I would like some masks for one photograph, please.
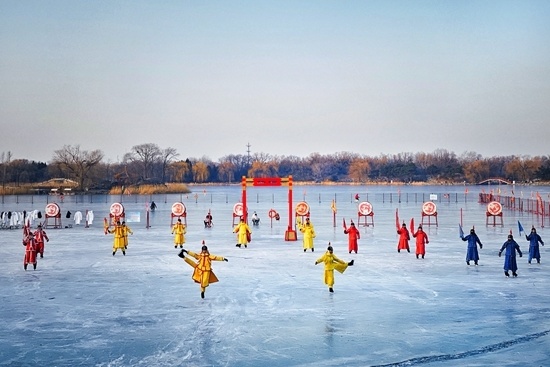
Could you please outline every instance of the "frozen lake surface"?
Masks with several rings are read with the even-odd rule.
[[[464,192],[464,188],[434,187],[400,188],[405,193],[438,193],[438,226],[424,226],[430,241],[425,259],[415,259],[413,240],[410,254],[396,251],[395,211],[408,224],[412,216],[420,224],[421,200],[382,200],[380,194],[397,188],[318,187],[295,187],[295,201],[307,199],[316,233],[314,253],[303,253],[300,234],[297,241],[283,241],[288,221],[287,191],[281,188],[248,189],[248,212],[257,211],[262,220],[260,227],[252,227],[252,242],[247,249],[236,248],[232,225],[232,207],[240,198],[240,186],[193,188],[199,194],[153,197],[159,208],[150,216],[150,228],[146,228],[145,204],[150,198],[127,196],[80,202],[75,197],[66,197],[61,205],[64,229],[47,229],[50,240],[36,270],[23,270],[22,230],[0,230],[0,366],[550,366],[550,293],[548,289],[550,262],[548,229],[539,227],[540,219],[527,213],[504,211],[504,226],[485,226],[485,205],[475,202],[479,188],[469,187],[471,198],[444,202],[442,193]],[[186,248],[199,253],[202,239],[213,254],[227,257],[230,262],[213,262],[213,269],[220,280],[206,289],[206,298],[201,300],[199,286],[191,280],[192,268],[178,257],[170,227],[172,203],[181,200],[188,206]],[[110,203],[120,200],[138,222],[128,222],[133,231],[126,256],[111,256],[113,237],[103,233],[102,218],[108,215]],[[347,237],[342,230],[342,218],[357,220],[357,204],[349,198],[360,189],[363,201],[367,194],[374,208],[374,227],[360,227],[359,254],[347,254]],[[313,264],[325,251],[330,240],[338,257],[356,262],[342,274],[336,273],[335,293],[331,294],[323,283],[323,266]],[[525,256],[518,259],[518,278],[505,278],[498,252],[511,228]],[[457,238],[461,209],[465,232],[474,225],[483,245],[478,266],[465,265],[466,243]],[[542,264],[527,264],[528,242],[518,235],[517,220],[528,230],[534,224],[547,246],[541,247]],[[5,199],[1,211],[44,210],[44,197]],[[78,226],[64,216],[66,211],[94,210],[95,220],[89,228]],[[201,222],[210,208],[214,218],[214,227],[206,230]],[[273,208],[281,214],[281,221],[270,223],[267,212]],[[330,204],[333,197],[338,198],[335,228]]]

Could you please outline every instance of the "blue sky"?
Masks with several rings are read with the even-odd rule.
[[[15,157],[49,162],[55,150],[66,144],[103,150],[108,161],[117,162],[136,144],[151,143],[178,149],[181,158],[206,156],[215,161],[228,154],[246,154],[248,142],[251,151],[283,156],[353,152],[366,155],[429,152],[442,147],[458,154],[472,150],[485,156],[504,155],[548,155],[550,103],[550,1],[13,1],[1,0],[0,9],[0,152],[11,151]]]

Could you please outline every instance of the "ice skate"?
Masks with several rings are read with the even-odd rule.
[[[185,255],[184,256],[184,251],[183,249],[179,252],[178,257],[179,257],[183,259]]]
[[[125,251],[122,251],[122,252],[125,257]]]
[[[113,250],[112,255],[115,256],[116,251],[114,251]]]
[[[512,276],[513,274],[513,277],[517,277],[518,276],[516,272],[513,272]]]
[[[332,287],[330,287],[329,290],[329,292],[333,293],[334,291]]]
[[[354,260],[350,260],[352,261],[348,262],[348,266],[353,266],[354,264]]]
[[[506,277],[509,277],[509,275],[508,271],[505,271],[504,273]]]
[[[204,300],[205,296],[205,292],[203,292],[205,291],[201,292],[201,298],[203,298]]]
[[[236,244],[236,247],[240,248],[242,246],[240,244]]]

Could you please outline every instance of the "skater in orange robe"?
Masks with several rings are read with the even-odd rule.
[[[130,227],[126,225],[125,221],[122,222],[122,223],[124,238],[124,249],[127,249],[128,245],[128,236],[129,234],[133,235],[133,232]]]
[[[117,221],[115,227],[112,229],[107,228],[107,232],[113,234],[114,234],[113,250],[112,255],[114,256],[118,249],[122,249],[121,250],[124,256],[125,254],[125,245],[124,241],[125,233],[124,227],[121,225],[120,221]]]
[[[347,263],[339,258],[333,254],[333,249],[329,241],[329,245],[325,254],[315,261],[315,265],[321,263],[325,263],[324,272],[324,282],[329,288],[329,292],[334,292],[333,288],[334,284],[334,269],[341,273],[344,273],[348,266],[354,266],[354,259]]]
[[[183,249],[183,244],[185,243],[185,239],[184,235],[186,234],[186,228],[184,224],[182,222],[180,218],[178,218],[177,222],[172,228],[172,232],[170,233],[174,234],[175,232],[174,241],[174,247],[177,248],[178,246]]]
[[[399,240],[397,248],[398,253],[402,250],[406,250],[410,253],[410,249],[408,241],[410,240],[409,232],[407,228],[405,223],[403,223],[401,228],[398,229],[397,232],[400,235]]]
[[[345,228],[344,231],[345,234],[348,234],[348,248],[350,255],[353,250],[357,255],[358,249],[358,244],[357,240],[360,239],[360,233],[358,229],[355,226],[353,221],[351,221],[350,226],[349,228]]]
[[[42,224],[39,224],[36,231],[35,230],[34,235],[36,246],[37,255],[39,253],[41,258],[43,258],[44,250],[44,240],[46,240],[46,242],[49,242],[49,239],[46,233],[42,228]]]
[[[238,234],[237,235],[237,242],[236,247],[242,248],[241,247],[243,244],[246,249],[247,245],[250,241],[251,231],[249,226],[244,222],[244,218],[242,217],[241,216],[240,221],[234,229],[233,232]]]
[[[212,283],[218,282],[218,279],[212,270],[211,263],[213,261],[228,261],[228,259],[221,256],[211,255],[203,240],[203,244],[200,255],[194,252],[182,249],[178,255],[181,258],[192,267],[194,268],[192,278],[196,283],[200,284],[201,294],[201,298],[205,298],[205,289]],[[196,262],[185,256],[185,253],[199,261]]]
[[[419,225],[417,231],[413,233],[413,237],[416,238],[416,258],[418,259],[421,254],[422,258],[423,260],[425,256],[425,244],[428,244],[429,242],[427,234],[423,231],[422,226],[423,225]]]
[[[27,270],[28,264],[32,264],[35,270],[37,266],[37,249],[35,236],[29,232],[23,240],[23,245],[25,246],[24,265],[24,269]]]

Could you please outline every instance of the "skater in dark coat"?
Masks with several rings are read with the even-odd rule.
[[[463,241],[468,241],[468,246],[467,250],[466,261],[467,265],[470,265],[470,261],[473,260],[475,265],[478,265],[479,257],[477,246],[478,243],[481,250],[483,246],[479,238],[475,232],[474,228],[472,228],[469,235],[461,237]]]
[[[529,251],[528,262],[530,264],[533,258],[537,260],[537,263],[541,264],[540,263],[539,241],[542,246],[544,246],[544,243],[541,238],[536,232],[536,228],[532,227],[530,235],[526,235],[526,240],[530,243],[529,247]]]
[[[522,257],[522,253],[518,244],[514,240],[512,234],[508,235],[508,240],[504,243],[499,252],[499,257],[501,257],[503,251],[505,251],[504,272],[507,277],[509,276],[509,270],[511,270],[514,277],[517,277],[517,268],[518,270],[516,259],[516,250],[521,258]]]

